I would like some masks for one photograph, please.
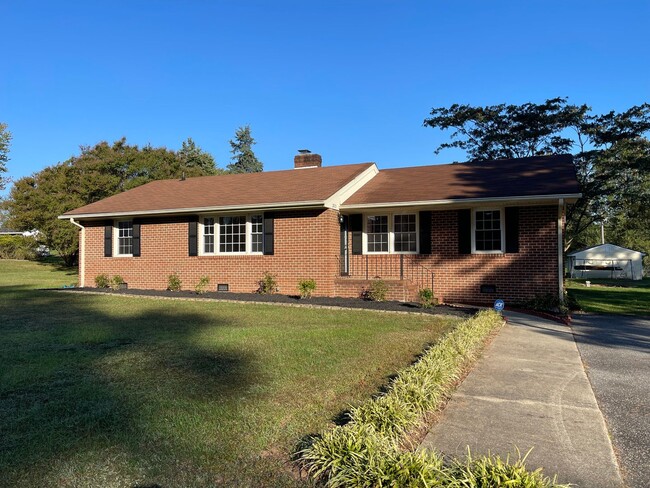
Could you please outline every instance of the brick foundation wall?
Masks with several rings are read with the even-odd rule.
[[[334,294],[334,280],[338,273],[338,255],[340,251],[338,212],[329,210],[319,210],[276,212],[274,223],[274,255],[248,255],[188,256],[188,217],[141,219],[141,257],[104,257],[103,250],[104,227],[102,222],[85,222],[86,229],[85,286],[94,286],[94,279],[98,274],[121,275],[131,288],[166,290],[169,274],[178,273],[184,290],[192,290],[202,276],[210,276],[209,290],[214,291],[218,283],[228,283],[232,292],[254,292],[264,272],[268,271],[276,276],[281,294],[297,294],[297,282],[302,279],[313,278],[318,285],[314,295],[330,296]]]

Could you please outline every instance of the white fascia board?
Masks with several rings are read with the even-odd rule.
[[[566,202],[574,203],[583,194],[560,194],[558,195],[544,195],[513,197],[466,198],[458,199],[432,200],[399,202],[386,202],[371,204],[357,204],[341,205],[339,210],[355,210],[396,207],[419,207],[440,206],[479,205],[496,203],[501,204],[512,204],[514,205],[540,203],[538,204],[555,203],[562,199]]]
[[[67,215],[61,215],[57,218],[63,220],[80,219],[90,219],[120,217],[128,217],[170,215],[170,216],[213,212],[230,212],[258,210],[293,210],[319,208],[326,208],[324,201],[305,201],[303,202],[287,202],[268,204],[235,205],[227,206],[218,206],[187,208],[179,208],[143,211],[110,212]]]
[[[379,173],[378,167],[374,163],[333,194],[325,201],[325,205],[327,208],[336,209],[340,208],[342,203],[355,193]]]

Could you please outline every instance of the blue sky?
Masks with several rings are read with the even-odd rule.
[[[214,155],[221,168],[229,164],[229,140],[240,125],[249,124],[258,143],[255,150],[267,170],[290,168],[297,149],[308,148],[323,155],[324,165],[375,160],[382,168],[441,163],[463,158],[462,154],[446,151],[437,156],[432,152],[448,135],[421,126],[431,108],[456,103],[478,104],[537,102],[556,96],[569,96],[573,103],[588,103],[598,112],[621,110],[650,100],[650,1],[555,1],[428,1],[424,2],[372,1],[260,1],[40,2],[0,0],[2,54],[0,68],[0,121],[7,123],[14,136],[8,174],[16,179],[79,153],[79,146],[126,137],[129,143],[177,148],[188,136]]]

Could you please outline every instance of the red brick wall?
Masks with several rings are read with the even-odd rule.
[[[254,292],[265,271],[269,271],[276,276],[281,294],[297,294],[297,284],[300,279],[314,278],[317,284],[315,295],[332,295],[334,291],[334,279],[338,272],[339,236],[338,213],[332,210],[276,212],[274,224],[274,255],[188,256],[188,227],[187,218],[162,218],[141,220],[141,257],[103,257],[103,222],[86,222],[85,286],[94,286],[94,279],[98,274],[121,275],[131,288],[166,289],[168,276],[177,272],[183,284],[183,289],[192,290],[202,276],[210,276],[209,290],[214,291],[218,283],[228,283],[232,292]]]
[[[85,286],[94,286],[94,277],[103,273],[122,276],[131,288],[166,289],[169,274],[178,273],[185,289],[192,290],[202,275],[209,275],[211,291],[219,283],[228,283],[233,292],[251,292],[257,290],[257,282],[267,270],[277,276],[281,294],[296,294],[298,280],[311,277],[318,283],[315,295],[328,296],[336,295],[359,296],[361,285],[338,280],[340,251],[338,215],[334,210],[278,212],[275,218],[275,252],[273,256],[249,255],[188,257],[188,220],[181,218],[153,219],[141,222],[141,257],[103,257],[103,224],[86,222]],[[404,260],[414,260],[435,272],[434,294],[446,302],[492,303],[498,297],[510,302],[519,302],[547,293],[556,295],[558,291],[557,228],[557,206],[536,207],[521,207],[519,215],[519,253],[458,255],[457,210],[432,211],[432,256],[405,255]],[[386,279],[399,278],[399,262],[395,260],[390,271],[378,272],[371,269],[370,278],[380,275]],[[493,294],[480,294],[480,284],[496,285],[497,292]],[[403,295],[396,285],[391,287],[390,298],[400,299]],[[370,260],[385,260],[386,255],[373,255]],[[403,293],[414,293],[412,286]],[[397,254],[387,259],[400,259]]]

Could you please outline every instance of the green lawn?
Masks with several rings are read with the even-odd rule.
[[[591,287],[586,287],[584,279],[574,279],[566,281],[569,294],[577,300],[581,309],[587,312],[644,315],[650,315],[650,278],[645,278],[637,281],[625,280],[591,279]]]
[[[95,486],[304,486],[306,482],[295,479],[287,467],[289,454],[302,436],[322,430],[348,405],[360,403],[378,389],[388,376],[410,363],[419,352],[455,323],[455,319],[364,312],[290,308],[261,305],[138,299],[115,296],[75,295],[39,289],[75,283],[76,275],[49,264],[0,260],[0,486]]]

